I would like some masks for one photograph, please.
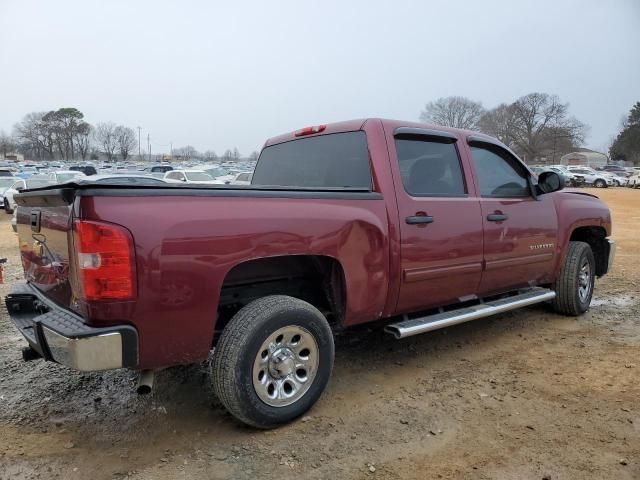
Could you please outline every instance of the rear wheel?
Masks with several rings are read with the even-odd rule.
[[[224,406],[239,420],[249,425],[260,428],[272,428],[290,421],[304,414],[319,399],[329,380],[333,364],[334,352],[333,336],[327,320],[316,308],[304,301],[290,297],[277,295],[260,298],[246,306],[235,315],[223,331],[215,350],[212,366],[214,391]]]
[[[605,188],[607,185],[605,181],[601,179],[597,179],[594,183],[594,186],[597,188]]]
[[[12,214],[13,212],[13,208],[12,210],[9,202],[7,198],[4,198],[3,202],[5,211],[8,214]]]
[[[584,242],[570,241],[566,258],[554,287],[556,294],[553,304],[554,309],[559,313],[574,316],[580,315],[589,309],[595,281],[595,260],[590,245]]]

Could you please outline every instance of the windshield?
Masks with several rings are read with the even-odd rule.
[[[72,180],[76,178],[81,176],[82,175],[78,172],[79,173],[71,173],[57,174],[57,182],[62,183],[64,183]]]
[[[204,172],[185,172],[186,177],[190,181],[212,181],[213,177],[208,174]]]
[[[15,181],[15,179],[13,178],[4,178],[0,177],[0,188],[7,188],[11,186]]]
[[[215,168],[206,169],[205,172],[211,176],[214,177],[224,176],[228,174],[228,172],[222,168],[218,167],[213,167]]]
[[[45,179],[27,179],[25,183],[26,183],[26,188],[30,189],[31,188],[36,188],[45,186],[49,185],[49,182]]]

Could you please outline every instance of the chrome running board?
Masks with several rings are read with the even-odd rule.
[[[392,334],[398,339],[407,337],[485,317],[490,316],[553,299],[556,295],[554,291],[544,288],[537,287],[519,291],[521,292],[515,295],[472,306],[412,319],[407,319],[384,327],[385,332]]]

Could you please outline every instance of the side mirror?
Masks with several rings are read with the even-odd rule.
[[[182,182],[186,182],[186,178],[181,178],[181,180]]]
[[[18,191],[23,191],[24,189],[24,187],[22,186],[17,186],[16,189]]]
[[[551,171],[546,171],[541,173],[538,177],[538,190],[540,194],[555,192],[563,189],[565,185],[565,180],[563,176],[555,172]]]

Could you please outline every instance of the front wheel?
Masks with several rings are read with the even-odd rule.
[[[10,214],[14,213],[13,212],[13,210],[11,207],[9,202],[7,198],[4,198],[3,202],[4,206],[5,213]]]
[[[584,242],[570,241],[568,247],[567,254],[559,275],[554,285],[556,296],[552,303],[556,312],[572,316],[580,315],[589,309],[595,281],[595,260],[590,245]]]
[[[215,350],[212,365],[213,385],[214,391],[227,410],[239,420],[249,425],[260,428],[271,428],[287,423],[302,415],[315,404],[326,387],[333,367],[334,347],[332,332],[326,319],[317,309],[308,303],[288,296],[274,295],[255,300],[240,310],[224,329]]]
[[[601,179],[597,179],[594,183],[594,186],[597,188],[605,188],[607,185],[605,181]]]

